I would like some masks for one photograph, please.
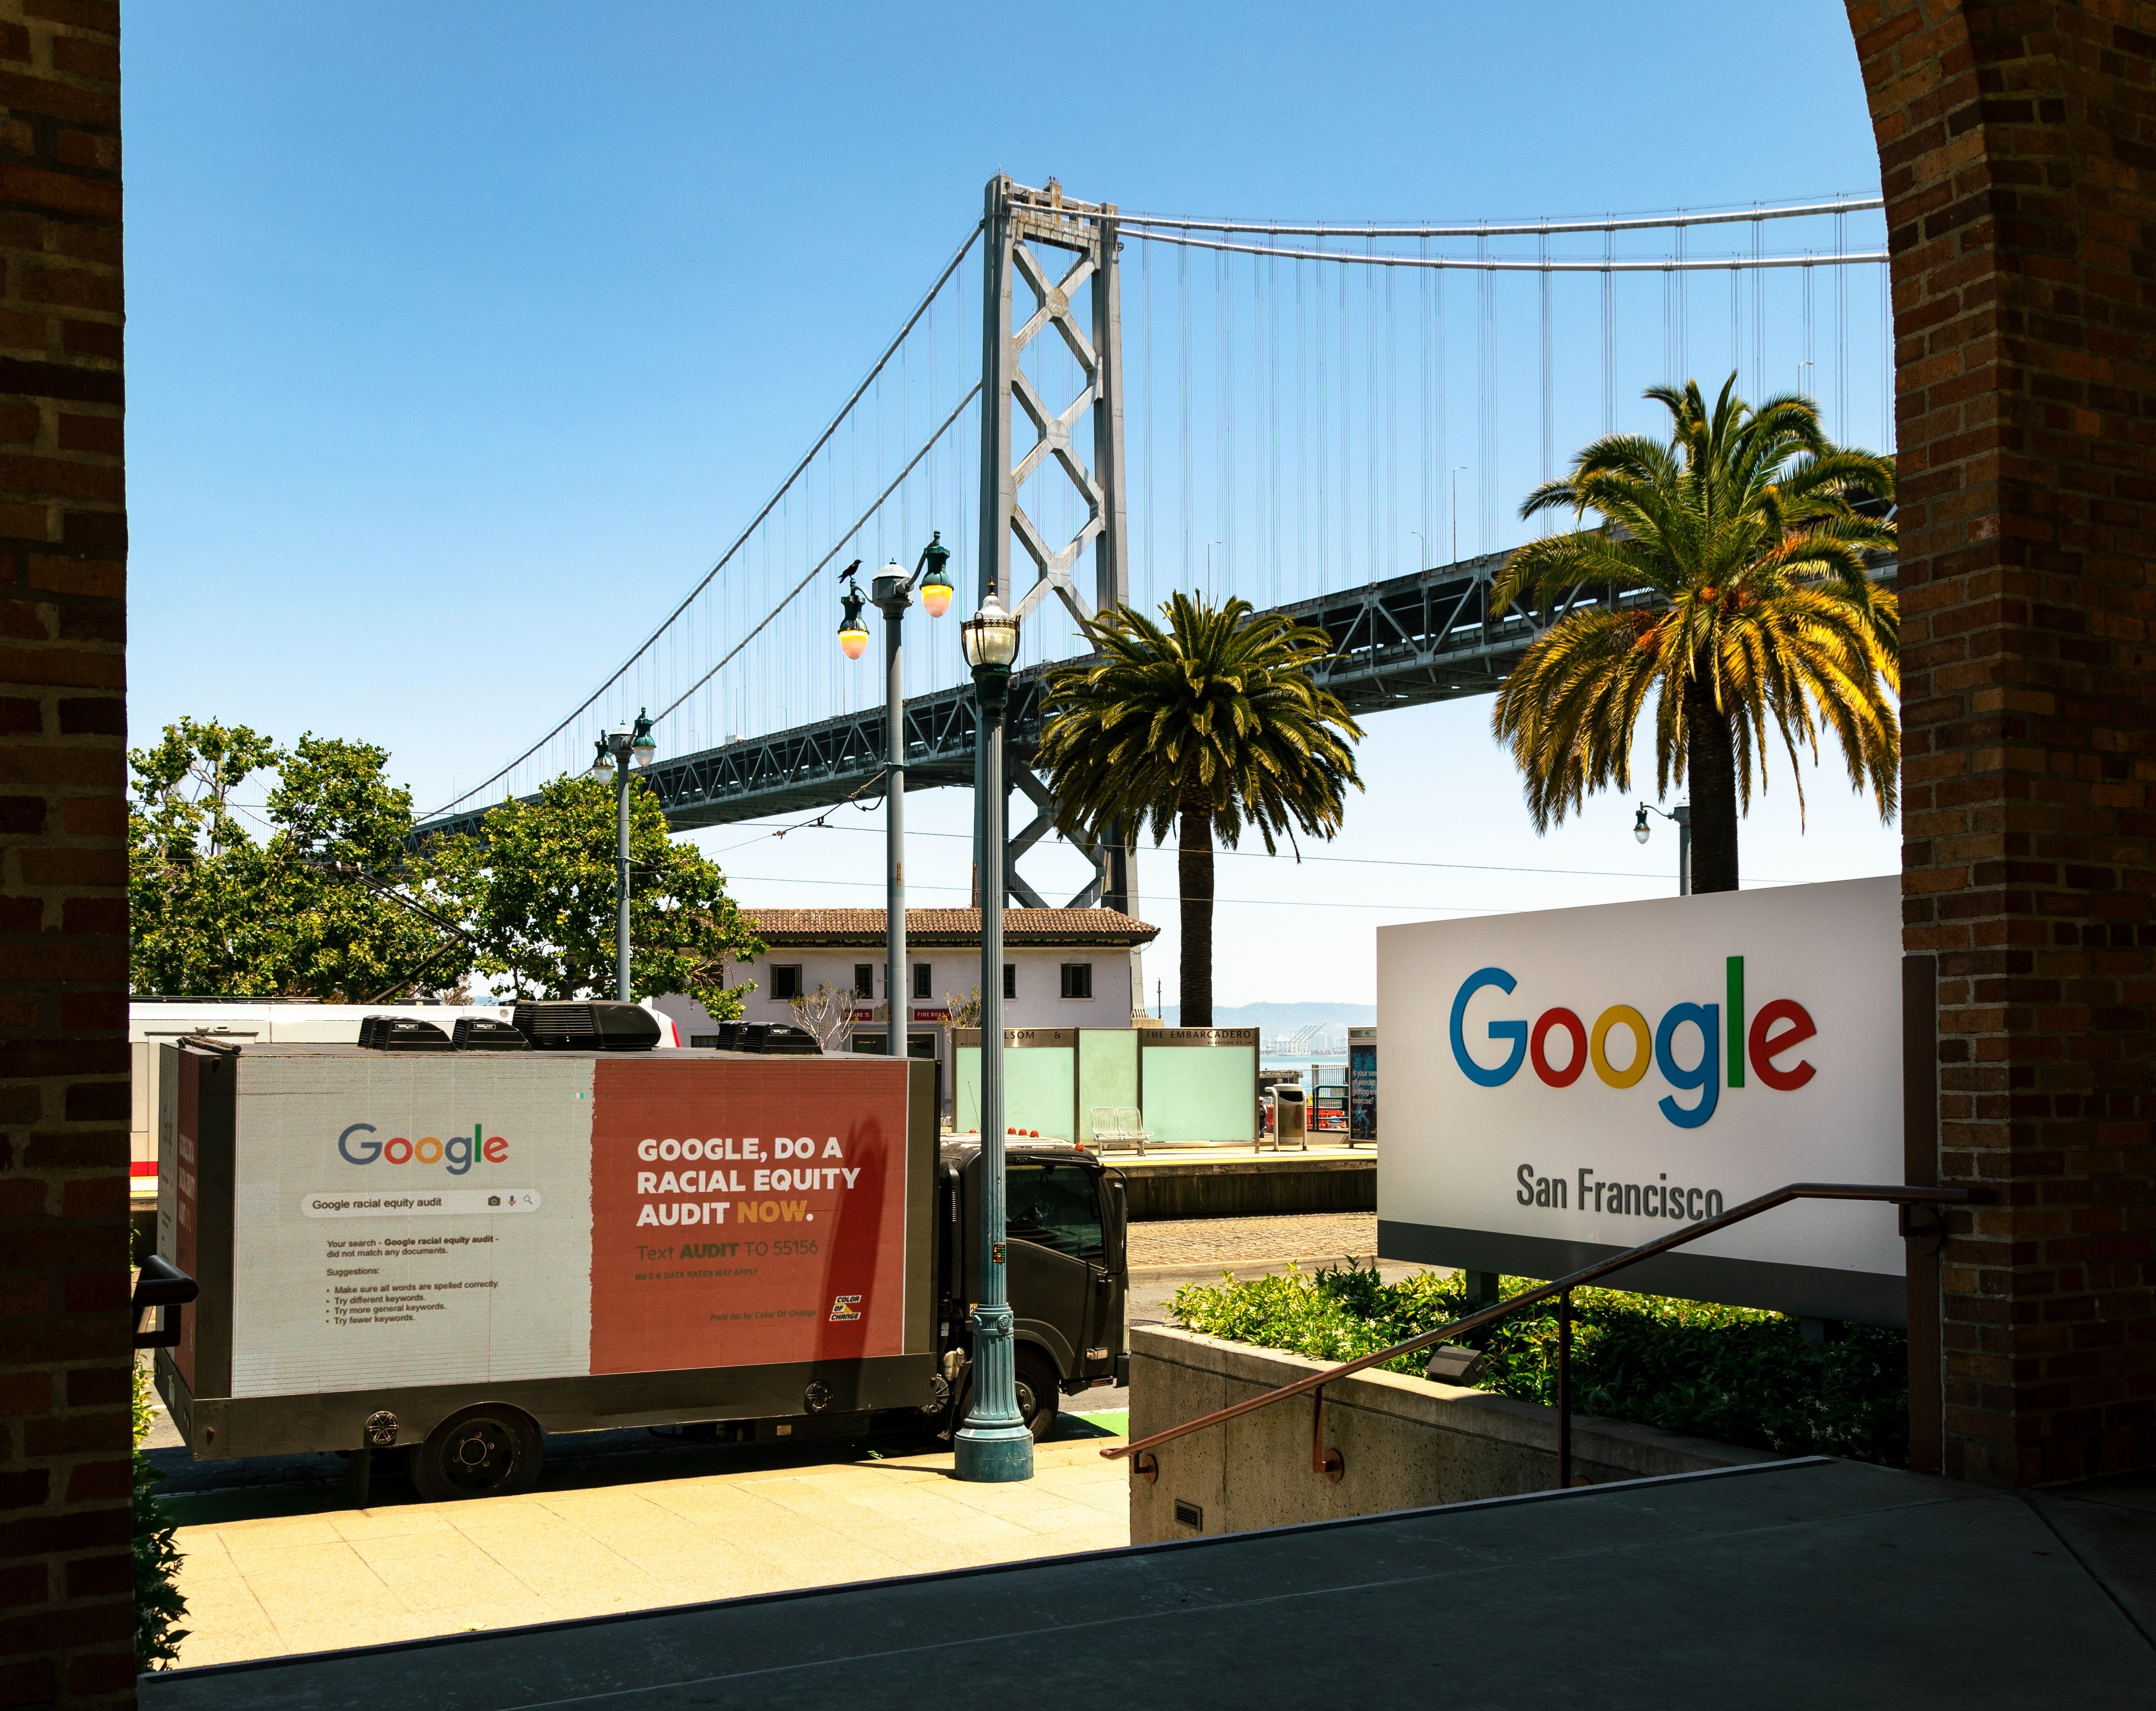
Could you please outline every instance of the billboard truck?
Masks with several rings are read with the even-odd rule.
[[[931,1064],[878,1058],[773,1058],[707,1052],[386,1049],[337,1044],[242,1044],[203,1038],[159,1047],[175,1138],[159,1160],[158,1251],[201,1288],[155,1373],[174,1422],[198,1459],[340,1450],[369,1457],[408,1451],[421,1493],[437,1499],[526,1490],[538,1478],[545,1433],[691,1422],[755,1441],[859,1436],[884,1409],[951,1427],[968,1406],[970,1304],[978,1297],[978,1142],[938,1142]],[[1039,1435],[1053,1424],[1060,1395],[1123,1380],[1124,1238],[1121,1179],[1070,1145],[1014,1147],[1009,1162],[1008,1278],[1017,1320],[1020,1406]]]

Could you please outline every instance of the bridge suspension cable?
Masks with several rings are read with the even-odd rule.
[[[426,817],[432,818],[446,814],[501,781],[562,734],[594,704],[651,650],[770,517],[879,378],[977,242],[982,231],[978,222],[963,238],[894,338],[870,366],[858,386],[758,512],[677,605],[617,669],[544,736],[480,784],[467,790]]]
[[[791,605],[840,553],[941,441],[980,392],[977,381],[855,522],[742,638],[654,716],[654,725],[675,711],[737,656]]]
[[[1697,378],[1710,393],[1733,371],[1752,399],[1799,389],[1820,396],[1829,434],[1846,442],[1876,413],[1881,450],[1892,449],[1892,319],[1879,197],[1592,219],[1348,224],[1139,215],[1065,200],[1053,188],[1008,192],[1022,219],[1013,299],[1007,383],[1019,434],[1008,464],[1030,551],[1075,588],[1102,564],[1101,506],[1128,507],[1127,598],[1149,609],[1179,587],[1288,606],[1424,571],[1463,587],[1486,572],[1460,563],[1524,539],[1517,501],[1597,433],[1666,430],[1639,397],[1647,384]],[[952,578],[970,590],[985,469],[978,434],[989,415],[981,323],[1001,300],[975,296],[966,274],[987,220],[968,233],[850,394],[745,526],[615,671],[536,742],[429,818],[469,825],[488,791],[524,791],[580,764],[578,720],[649,705],[673,726],[663,749],[705,781],[687,824],[727,818],[716,756],[788,744],[874,712],[874,672],[846,667],[808,592],[849,551],[910,557],[935,528],[953,551]],[[908,637],[907,694],[950,699],[965,680],[952,623]],[[1083,651],[1076,614],[1050,598],[1027,616],[1019,663],[1032,667]],[[1099,411],[1108,398],[1119,419],[1131,416],[1129,451],[1100,455]],[[1852,313],[1848,269],[1878,268],[1877,311]],[[1058,244],[1111,227],[1117,243],[1085,251]],[[1474,301],[1446,297],[1449,273],[1476,274]],[[1727,317],[1719,288],[1689,291],[1693,274],[1727,275]],[[1133,362],[1107,354],[1129,327]],[[1440,694],[1476,692],[1466,671]],[[1818,295],[1818,269],[1835,269],[1830,295]],[[1114,271],[1117,244],[1138,265]]]
[[[1545,220],[1523,223],[1421,223],[1404,225],[1309,223],[1200,218],[1127,213],[1120,217],[1126,229],[1141,227],[1237,233],[1363,238],[1543,236],[1573,233],[1614,233],[1815,217],[1883,208],[1883,197],[1840,197],[1829,201],[1770,207],[1757,205],[1743,209],[1560,221]]]
[[[1882,264],[1892,259],[1887,250],[1836,254],[1806,254],[1758,257],[1671,258],[1633,259],[1423,256],[1383,252],[1362,254],[1290,249],[1151,231],[1132,227],[1127,234],[1147,242],[1268,258],[1312,259],[1378,267],[1460,271],[1541,273],[1694,273]]]

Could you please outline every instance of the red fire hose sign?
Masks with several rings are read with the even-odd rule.
[[[598,1374],[852,1359],[900,1354],[903,1343],[906,1066],[902,1063],[822,1063],[813,1078],[783,1067],[729,1060],[658,1064],[598,1061],[593,1085],[590,1372]]]

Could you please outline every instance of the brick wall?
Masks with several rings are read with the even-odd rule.
[[[1964,4],[1851,0],[1850,13],[1881,151],[1893,259],[1904,630],[1905,950],[1938,956],[1940,1180],[1991,1188],[1995,1204],[1953,1218],[1942,1265],[1947,1473],[2018,1485],[2156,1463],[2156,1150],[2150,1135],[2156,993],[2152,720],[2156,412],[2156,4]]]
[[[118,5],[113,0],[0,0],[0,1704],[131,1705],[133,1702],[126,1250],[127,1123],[124,642],[125,565]]]

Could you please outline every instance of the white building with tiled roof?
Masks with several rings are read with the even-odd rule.
[[[1009,909],[1004,911],[1004,1018],[1007,1027],[1127,1027],[1144,1009],[1137,953],[1160,930],[1111,909]],[[743,1011],[747,1022],[792,1022],[790,999],[823,986],[859,992],[850,1048],[861,1051],[886,1051],[889,1029],[885,956],[885,914],[880,909],[750,909],[742,910],[769,948],[762,960],[727,967],[727,983],[754,982]],[[944,1026],[952,1003],[965,1001],[980,981],[980,911],[967,909],[913,909],[906,912],[909,976],[901,1001],[912,1056],[948,1056]],[[671,996],[656,1006],[673,1017],[685,1043],[716,1042],[716,1025],[693,1000]]]

